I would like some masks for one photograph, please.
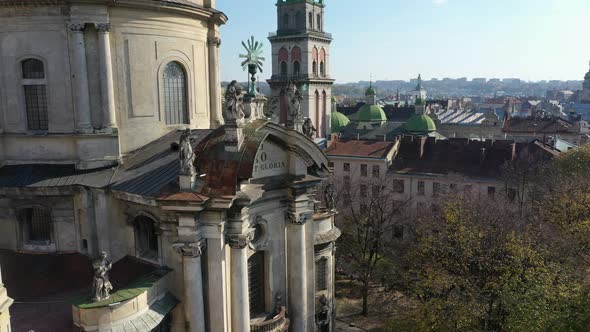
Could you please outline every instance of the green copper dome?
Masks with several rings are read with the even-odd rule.
[[[424,133],[433,132],[437,130],[435,123],[430,116],[426,115],[414,115],[405,123],[404,128],[406,132],[413,134],[417,134]]]
[[[362,122],[369,122],[384,121],[388,121],[385,113],[381,107],[377,105],[372,105],[364,104],[357,112],[357,121]]]
[[[339,112],[336,111],[331,113],[331,131],[332,133],[336,133],[341,132],[339,131],[350,123],[350,120],[343,114]]]

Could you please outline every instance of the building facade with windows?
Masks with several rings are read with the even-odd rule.
[[[276,33],[271,33],[269,39],[272,46],[272,75],[268,82],[271,88],[273,97],[278,99],[278,119],[280,123],[285,123],[288,118],[288,110],[287,89],[290,82],[296,83],[302,92],[301,112],[303,117],[310,118],[317,130],[316,137],[321,139],[328,136],[331,126],[331,103],[332,97],[331,88],[334,81],[330,74],[330,45],[332,41],[332,35],[325,32],[324,25],[325,4],[323,0],[304,1],[300,0],[277,0],[277,19],[278,27]]]
[[[81,170],[116,164],[122,156],[172,131],[186,127],[197,129],[215,127],[220,124],[221,109],[218,50],[219,42],[218,27],[226,21],[225,15],[214,9],[214,0],[155,1],[13,1],[1,0],[0,5],[0,70],[3,74],[0,78],[0,164],[34,163],[73,164]]]
[[[12,312],[13,330],[45,328],[54,331],[237,331],[334,331],[334,244],[340,233],[333,222],[335,212],[317,200],[319,187],[328,174],[327,158],[312,140],[300,133],[263,120],[247,119],[236,142],[225,140],[234,127],[222,125],[218,49],[220,41],[218,27],[227,20],[211,0],[36,1],[0,0],[0,65],[3,74],[0,80],[0,261],[8,295],[16,299]],[[96,302],[89,297],[94,275],[92,260],[105,251],[112,262],[111,279],[114,289],[109,299]],[[4,332],[11,302],[0,285],[0,332]],[[51,307],[36,307],[51,301]]]

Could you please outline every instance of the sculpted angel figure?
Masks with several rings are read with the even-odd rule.
[[[289,110],[289,113],[293,120],[297,119],[301,117],[301,101],[304,99],[301,93],[292,81],[289,85],[287,93]]]
[[[311,138],[313,138],[314,134],[318,131],[317,130],[314,126],[311,119],[308,118],[304,121],[303,126],[303,134],[308,137]]]

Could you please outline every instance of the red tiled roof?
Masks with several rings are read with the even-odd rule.
[[[392,141],[379,141],[357,140],[337,140],[329,147],[324,152],[329,156],[343,156],[360,157],[383,158],[389,153],[396,143]]]

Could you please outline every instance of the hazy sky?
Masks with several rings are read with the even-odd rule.
[[[372,74],[373,80],[412,79],[420,72],[424,78],[462,77],[519,78],[526,80],[581,80],[587,71],[590,58],[590,0],[326,0],[325,30],[333,34],[331,53],[332,76],[339,83],[368,80]],[[217,0],[217,7],[228,15],[229,23],[221,28],[222,41],[221,52],[222,80],[238,79],[245,82],[247,75],[241,69],[238,54],[244,51],[239,42],[253,36],[264,43],[267,60],[261,79],[271,75],[270,43],[267,39],[269,32],[276,31],[276,0]]]

